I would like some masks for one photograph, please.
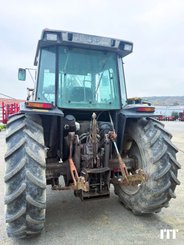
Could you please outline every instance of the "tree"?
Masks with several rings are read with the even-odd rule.
[[[173,111],[171,115],[172,117],[173,115],[175,121],[176,120],[179,118],[179,113],[175,111]]]

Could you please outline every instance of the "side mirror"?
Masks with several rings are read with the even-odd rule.
[[[18,70],[18,80],[23,81],[27,80],[26,79],[26,69],[20,68]]]

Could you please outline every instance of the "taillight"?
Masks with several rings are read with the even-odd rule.
[[[38,102],[30,101],[25,103],[26,105],[26,107],[31,108],[47,109],[52,109],[53,108],[53,104],[52,103]]]
[[[136,110],[138,112],[144,112],[142,113],[147,112],[151,112],[149,113],[153,112],[151,113],[155,112],[155,107],[137,107]]]

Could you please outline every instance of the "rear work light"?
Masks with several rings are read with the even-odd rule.
[[[44,38],[48,41],[57,41],[58,40],[58,36],[57,33],[49,33],[49,32],[45,34]]]
[[[31,108],[46,109],[52,109],[53,108],[53,104],[52,103],[38,102],[34,102],[30,101],[32,102],[27,102],[25,103],[27,108]]]
[[[126,51],[130,51],[131,52],[133,48],[133,45],[128,43],[125,43],[124,46],[124,50]]]
[[[146,112],[150,113],[148,112],[152,113],[155,112],[155,107],[137,107],[136,110],[138,112],[144,112],[142,113]]]

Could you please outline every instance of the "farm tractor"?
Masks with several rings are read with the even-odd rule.
[[[133,51],[133,43],[117,39],[64,31],[58,31],[45,29],[38,43],[34,64],[38,69],[34,95],[34,100],[28,100],[20,105],[20,111],[9,118],[6,137],[7,149],[5,157],[6,166],[5,175],[5,182],[6,186],[5,195],[7,234],[11,237],[23,238],[33,236],[41,232],[44,227],[46,207],[46,185],[50,185],[53,191],[72,190],[75,196],[83,201],[110,197],[110,186],[113,185],[115,193],[126,208],[130,209],[136,215],[159,212],[163,207],[167,207],[171,198],[175,198],[175,187],[180,183],[176,176],[180,165],[176,159],[177,148],[171,143],[171,134],[164,129],[164,125],[154,118],[154,107],[144,103],[138,98],[127,99],[124,73],[122,59]],[[26,69],[20,68],[18,74],[19,80],[26,80]]]

